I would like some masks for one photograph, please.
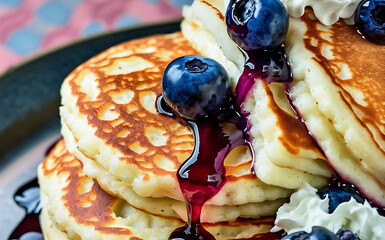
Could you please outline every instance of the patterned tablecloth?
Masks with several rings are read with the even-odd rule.
[[[190,4],[193,0],[0,0],[0,73],[14,64],[41,51],[63,44],[82,37],[111,30],[138,24],[158,21],[177,18],[181,16],[181,9],[184,4]]]

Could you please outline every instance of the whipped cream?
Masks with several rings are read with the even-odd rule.
[[[301,17],[304,13],[306,7],[311,7],[313,10],[315,15],[319,21],[323,24],[328,26],[332,25],[337,22],[340,18],[345,20],[346,23],[352,25],[354,24],[354,13],[357,7],[361,0],[280,0],[286,7],[289,16],[296,18]],[[230,0],[224,0],[224,9],[226,9],[228,4]]]
[[[274,232],[284,230],[290,234],[294,232],[301,231],[311,232],[312,226],[322,226],[330,230],[335,233],[340,229],[346,230],[350,230],[358,235],[361,240],[377,240],[384,239],[385,233],[385,217],[380,216],[376,210],[365,200],[364,204],[360,204],[353,198],[348,202],[343,203],[338,206],[332,214],[328,213],[329,198],[321,199],[317,194],[317,189],[313,188],[309,184],[305,183],[303,187],[292,195],[289,202],[278,209],[275,225],[271,231]]]
[[[325,25],[331,25],[338,21],[340,18],[345,20],[349,24],[354,24],[353,17],[356,9],[361,0],[280,0],[285,5],[289,15],[296,18],[303,15],[306,7],[311,7],[313,10],[315,15],[319,21]]]

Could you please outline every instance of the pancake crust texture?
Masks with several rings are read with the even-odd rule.
[[[80,239],[84,240],[119,239],[168,239],[172,231],[188,222],[185,201],[178,184],[177,169],[193,153],[194,143],[193,134],[183,120],[158,113],[157,101],[162,92],[161,82],[163,73],[169,63],[176,58],[187,55],[201,55],[212,58],[224,66],[231,78],[233,91],[244,69],[245,57],[228,35],[224,16],[227,0],[195,0],[192,5],[184,7],[181,32],[151,36],[126,42],[112,47],[85,62],[66,77],[61,88],[62,105],[60,109],[62,139],[39,166],[38,175],[41,192],[42,211],[40,220],[45,239]],[[290,18],[289,31],[284,44],[294,78],[290,83],[268,83],[262,79],[258,79],[241,107],[247,114],[255,160],[246,144],[232,150],[225,160],[226,181],[220,192],[204,204],[201,219],[202,225],[217,239],[257,239],[258,234],[268,232],[274,225],[274,216],[278,208],[288,201],[291,194],[302,187],[306,182],[316,188],[326,186],[334,171],[344,180],[357,186],[363,194],[379,206],[385,207],[385,97],[381,90],[385,88],[385,46],[373,45],[361,37],[354,28],[340,21],[331,26],[322,25],[315,17],[311,9],[307,9],[301,18]]]
[[[89,177],[83,173],[82,163],[66,150],[63,139],[54,148],[39,167],[38,175],[41,188],[41,198],[43,206],[41,221],[45,239],[49,240],[58,239],[81,239],[85,240],[114,239],[130,239],[134,240],[143,239],[167,239],[172,231],[185,224],[183,221],[173,218],[160,217],[134,208],[125,201],[109,194],[102,189],[96,180]],[[273,224],[274,218],[268,217],[257,220],[251,220],[242,219],[231,222],[223,222],[215,224],[204,224],[205,228],[213,234],[218,240],[225,239],[252,239],[256,234],[268,232]]]
[[[161,80],[164,69],[175,58],[183,55],[198,54],[180,32],[175,34],[153,36],[117,45],[84,63],[72,72],[65,80],[61,88],[62,104],[60,111],[62,123],[62,133],[67,149],[83,163],[83,171],[90,177],[97,179],[102,188],[116,196],[124,199],[137,208],[147,209],[154,214],[187,220],[184,199],[179,188],[176,173],[179,167],[191,154],[194,144],[191,130],[181,120],[157,113],[156,100],[161,94]],[[202,222],[211,222],[232,221],[236,219],[274,215],[276,211],[289,197],[293,190],[267,184],[256,177],[251,170],[252,160],[250,153],[244,145],[233,150],[225,160],[226,182],[219,193],[207,202],[203,209]]]
[[[381,206],[385,206],[385,106],[385,97],[382,91],[385,87],[385,46],[373,44],[361,37],[353,26],[349,26],[341,20],[332,26],[327,27],[319,23],[311,12],[307,11],[301,19],[292,19],[288,35],[285,43],[292,67],[294,78],[291,94],[294,104],[313,136],[328,158],[328,161],[344,180],[356,185],[368,198]]]

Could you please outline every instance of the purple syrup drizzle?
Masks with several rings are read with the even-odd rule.
[[[240,48],[239,48],[243,54],[245,58],[245,64],[243,72],[239,79],[236,89],[235,93],[237,110],[241,111],[240,107],[241,107],[243,102],[246,100],[247,96],[257,80],[260,79],[266,81],[267,83],[276,82],[289,82],[292,78],[292,74],[288,63],[286,57],[283,47],[277,49],[271,50],[254,50],[246,51]]]
[[[268,82],[283,82],[291,79],[291,73],[282,47],[277,51],[257,51],[243,52],[246,58],[244,71],[238,82],[235,93],[235,104],[229,104],[229,106],[223,106],[224,110],[216,116],[195,121],[186,121],[187,125],[192,129],[194,136],[194,150],[192,154],[182,165],[179,169],[177,175],[180,188],[185,199],[188,213],[188,221],[186,226],[177,229],[170,235],[169,239],[176,240],[189,240],[216,239],[201,226],[200,218],[203,204],[217,194],[225,182],[225,168],[223,162],[228,153],[234,148],[240,145],[247,144],[251,150],[253,159],[254,159],[254,152],[249,140],[247,114],[242,111],[242,105],[257,79],[262,79]],[[161,95],[157,102],[158,111],[169,116],[176,116],[164,101]],[[233,124],[238,130],[232,133],[224,133],[221,124]]]
[[[39,221],[39,216],[41,208],[40,203],[40,197],[39,199],[40,190],[37,179],[32,180],[18,189],[14,196],[15,202],[26,210],[26,214],[22,220],[10,236],[9,240],[19,239],[24,240],[43,240],[43,237]]]
[[[186,120],[186,123],[193,132],[194,138],[194,150],[190,157],[182,164],[178,170],[177,176],[180,188],[185,199],[188,215],[188,221],[186,226],[177,229],[170,235],[169,239],[178,240],[198,240],[208,239],[213,240],[215,239],[201,224],[200,218],[203,204],[217,194],[225,182],[225,174],[224,159],[231,150],[237,146],[247,143],[246,137],[247,135],[243,130],[248,129],[242,125],[247,122],[228,105],[225,110],[216,116],[195,121]],[[157,103],[158,111],[169,116],[176,116],[164,101],[163,97],[159,96]],[[222,124],[234,124],[239,130],[229,135],[223,131]]]
[[[39,219],[39,215],[41,210],[40,199],[40,189],[37,178],[35,178],[29,182],[19,187],[13,197],[14,201],[20,206],[25,209],[26,213],[24,217],[12,233],[9,238],[9,240],[13,240],[17,239],[24,240],[44,240],[41,228]],[[60,139],[58,139],[51,144],[44,153],[46,157]]]
[[[200,225],[200,221],[201,211],[204,203],[217,193],[221,188],[225,181],[225,170],[223,166],[223,161],[225,157],[230,150],[231,146],[229,139],[220,129],[218,121],[199,121],[193,122],[189,121],[187,122],[194,134],[194,140],[196,144],[192,154],[182,165],[179,169],[177,175],[180,187],[185,198],[187,206],[189,219],[186,228],[178,229],[171,234],[170,239],[203,239],[216,239]],[[213,142],[217,143],[213,145],[209,144]]]

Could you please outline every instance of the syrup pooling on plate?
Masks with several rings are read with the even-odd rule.
[[[40,189],[38,184],[37,179],[33,179],[33,180],[20,187],[17,191],[14,196],[14,200],[17,204],[25,209],[26,213],[24,217],[19,224],[12,233],[8,239],[17,239],[21,238],[27,240],[42,240],[43,236],[41,233],[41,228],[39,222],[39,216],[41,208],[40,203],[39,193]]]
[[[26,213],[24,217],[18,225],[14,230],[8,239],[39,240],[43,240],[42,232],[39,220],[39,214],[41,213],[40,194],[40,189],[37,177],[29,182],[19,187],[19,188],[14,195],[14,200],[17,204],[25,209]],[[43,154],[46,158],[59,140],[58,140],[50,144]]]

